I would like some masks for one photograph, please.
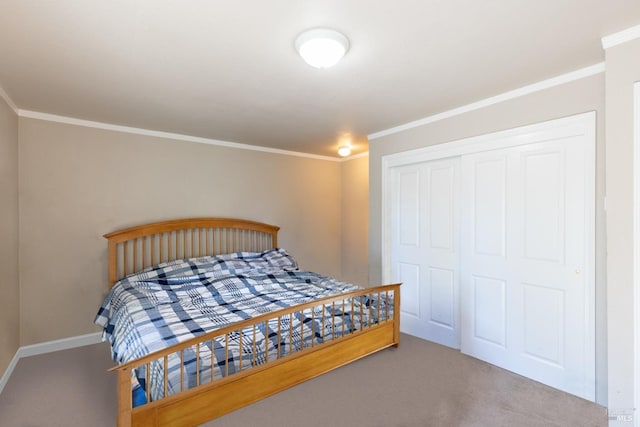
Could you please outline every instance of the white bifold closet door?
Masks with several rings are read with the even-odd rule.
[[[586,355],[588,337],[585,322],[589,308],[585,302],[587,283],[585,279],[585,226],[584,141],[575,137],[462,156],[461,210],[465,213],[461,225],[461,350],[465,353],[560,389],[593,400],[595,391],[587,379],[594,376],[586,369],[590,365]]]
[[[591,400],[595,399],[595,370],[593,310],[593,267],[589,253],[593,251],[593,243],[586,233],[593,228],[593,187],[589,180],[594,140],[579,129],[574,133],[572,121],[567,127],[559,126],[558,130],[543,128],[539,134],[530,133],[500,139],[500,147],[487,137],[489,148],[447,157],[412,161],[408,154],[388,169],[389,254],[390,280],[402,282],[401,331],[461,350],[465,353],[554,387]]]

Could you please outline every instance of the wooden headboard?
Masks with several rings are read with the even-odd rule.
[[[109,261],[109,281],[110,287],[125,276],[155,264],[179,259],[229,253],[241,251],[258,252],[277,247],[277,233],[280,227],[247,220],[226,218],[189,218],[151,223],[137,226],[109,233],[103,236],[108,239]]]

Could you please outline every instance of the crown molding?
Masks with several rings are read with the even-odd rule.
[[[293,151],[258,146],[200,137],[132,127],[117,125],[74,118],[26,110],[18,110],[18,115],[22,117],[87,127],[113,131],[175,140],[213,145],[231,148],[240,149],[307,158],[328,161],[340,162],[342,159],[335,157],[317,155]]]
[[[19,110],[16,105],[6,92],[2,86],[0,86],[0,96],[14,112],[17,115],[19,115]]]
[[[567,73],[510,91],[466,105],[401,125],[371,134],[368,137],[370,141],[386,136],[404,131],[449,118],[480,109],[547,89],[605,72],[605,63],[601,62],[572,72]]]
[[[640,38],[640,24],[622,31],[601,38],[602,45],[605,50],[611,47],[619,45],[627,42],[632,40]]]
[[[346,157],[339,160],[341,162],[346,162],[364,157],[368,157],[369,153],[368,151],[366,152],[360,153],[356,155]]]

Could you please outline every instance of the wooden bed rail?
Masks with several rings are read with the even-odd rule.
[[[152,223],[128,228],[103,235],[108,239],[109,263],[109,282],[111,286],[127,275],[155,264],[172,260],[243,251],[259,252],[277,247],[277,234],[279,227],[254,221],[226,218],[186,218]]]
[[[400,283],[351,291],[268,313],[221,328],[113,368],[118,374],[118,426],[193,426],[227,413],[386,347],[399,345]],[[200,347],[209,343],[213,350],[215,339],[225,342],[224,363],[216,365],[223,375],[214,379],[214,358],[211,354],[210,376],[206,380],[200,376],[207,366],[200,366]],[[263,325],[266,331],[268,322],[277,322],[277,343],[274,356],[256,349],[256,328]],[[143,367],[146,377],[146,404],[132,408],[132,371]],[[229,334],[239,335],[240,355],[250,354],[249,361],[241,357],[239,367],[230,373]],[[150,391],[152,363],[161,366],[164,394],[153,398]],[[179,360],[179,390],[168,393],[168,357]],[[195,354],[195,386],[185,388],[185,353],[188,349]],[[292,320],[295,316],[304,319],[300,324],[300,339],[298,348],[294,348]],[[304,339],[305,322],[311,325],[311,340]],[[290,348],[288,354],[282,354],[281,347],[287,341]],[[316,321],[323,326],[321,331],[314,331]],[[246,340],[253,349],[241,347]],[[282,330],[280,325],[287,322],[290,327]],[[324,318],[327,307],[332,315]],[[322,319],[313,316],[322,311]],[[260,363],[256,360],[260,355],[264,360]]]

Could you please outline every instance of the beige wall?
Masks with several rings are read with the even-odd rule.
[[[19,343],[19,311],[18,248],[18,117],[10,107],[0,97],[0,376],[2,375],[17,351]]]
[[[609,359],[609,406],[614,414],[619,410],[629,410],[634,407],[634,357],[633,254],[633,84],[640,80],[640,40],[635,40],[606,50],[606,124],[607,152],[606,167],[608,262],[607,260]],[[635,254],[636,261],[639,255]]]
[[[20,167],[20,340],[23,345],[95,332],[92,321],[106,291],[106,242],[101,236],[105,233],[124,227],[155,220],[195,216],[240,217],[280,225],[279,244],[289,250],[298,260],[301,267],[335,276],[341,276],[341,170],[343,163],[150,137],[24,118],[19,123]]]
[[[368,253],[368,228],[369,172],[368,157],[366,156],[342,162],[342,237],[341,241],[342,257],[342,275],[340,279],[363,286],[369,286]]]
[[[443,120],[371,141],[370,146],[370,213],[369,246],[370,280],[374,283],[381,281],[382,264],[381,253],[381,194],[381,158],[385,155],[461,139],[595,110],[597,114],[596,183],[596,366],[596,402],[606,405],[607,395],[607,368],[606,253],[605,216],[603,208],[604,190],[604,74],[593,76]]]

